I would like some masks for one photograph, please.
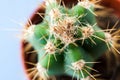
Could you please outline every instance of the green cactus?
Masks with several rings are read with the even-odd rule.
[[[95,18],[96,14],[94,12],[94,4],[88,0],[78,1],[78,4],[77,4],[71,8],[69,8],[62,6],[55,0],[46,0],[46,9],[45,16],[42,22],[36,25],[33,25],[28,28],[25,34],[25,38],[34,48],[37,52],[38,56],[38,60],[37,69],[39,73],[38,76],[42,78],[43,80],[47,80],[52,76],[68,75],[77,78],[77,80],[89,80],[88,77],[90,77],[94,79],[95,80],[94,76],[91,73],[92,69],[93,71],[97,71],[92,68],[94,64],[95,62],[96,64],[95,60],[108,50],[113,50],[116,52],[120,53],[116,48],[114,44],[117,42],[117,35],[116,37],[117,32],[111,34],[112,30],[115,28],[111,29],[103,30],[95,23],[97,23]]]

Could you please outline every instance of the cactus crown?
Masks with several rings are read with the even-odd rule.
[[[102,30],[97,24],[95,18],[96,14],[94,12],[94,6],[95,4],[88,0],[77,1],[79,2],[71,8],[68,8],[64,6],[62,6],[55,0],[46,0],[46,8],[45,17],[44,17],[42,22],[36,25],[32,25],[25,31],[24,38],[26,40],[31,44],[37,52],[38,56],[38,63],[36,66],[36,70],[39,72],[34,76],[33,80],[35,80],[37,76],[38,77],[43,80],[47,80],[53,76],[68,75],[77,78],[77,80],[92,80],[89,78],[96,80],[94,76],[91,73],[91,71],[95,71],[98,72],[96,70],[92,68],[95,62],[95,60],[108,50],[112,50],[115,52],[120,53],[117,49],[116,45],[119,37],[118,35],[118,31],[114,32],[114,27],[111,29]],[[41,13],[37,13],[40,15],[41,17]]]

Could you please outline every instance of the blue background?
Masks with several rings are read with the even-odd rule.
[[[41,0],[0,0],[0,80],[27,80],[27,79],[24,72],[21,59],[20,42],[20,38],[17,37],[20,36],[21,32],[23,28],[23,26],[19,25],[19,23],[23,23],[24,24],[36,8],[41,2]]]

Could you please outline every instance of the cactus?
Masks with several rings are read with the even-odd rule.
[[[96,14],[94,12],[94,8],[95,4],[88,0],[77,1],[79,2],[71,8],[68,8],[64,6],[60,5],[60,3],[55,0],[46,0],[46,11],[44,15],[43,20],[42,22],[36,25],[31,25],[26,31],[24,35],[24,39],[28,41],[34,48],[38,55],[38,62],[39,63],[35,64],[37,72],[33,78],[33,80],[35,80],[39,75],[40,80],[48,80],[52,77],[53,80],[56,78],[52,76],[68,75],[72,77],[73,78],[77,78],[77,80],[91,80],[90,78],[94,79],[92,80],[96,80],[96,78],[91,73],[91,71],[95,71],[99,73],[98,71],[92,68],[94,64],[94,63],[98,63],[99,65],[99,62],[95,62],[96,58],[97,60],[101,55],[107,51],[112,51],[116,53],[120,53],[117,49],[119,37],[118,32],[120,31],[115,31],[115,27],[117,23],[114,25],[112,29],[109,29],[103,30],[98,26],[95,18]],[[41,16],[41,12],[37,14]]]

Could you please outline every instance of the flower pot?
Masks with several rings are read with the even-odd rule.
[[[117,14],[120,18],[120,0],[101,0],[101,4],[109,8],[112,8],[113,9],[115,14]]]
[[[34,65],[36,62],[37,64],[37,56],[39,56],[35,53],[33,54],[29,54],[29,52],[34,51],[34,49],[30,43],[26,42],[28,41],[22,40],[21,51],[22,49],[22,60],[25,72],[28,78],[28,80],[32,80],[33,79],[35,74],[34,73],[30,73],[29,69],[33,68],[36,66]],[[116,64],[113,62],[115,59],[116,58],[112,58],[110,61],[112,62],[110,62],[110,66],[112,66],[110,70],[106,70],[108,69],[107,66],[107,62],[106,55],[102,55],[97,61],[102,63],[98,64],[96,64],[95,63],[94,68],[99,71],[101,75],[100,74],[100,78],[103,78],[107,80],[120,80],[120,78],[118,78],[120,73],[117,71],[115,70],[119,70],[117,69],[120,67],[116,68],[116,65],[112,65],[111,63],[112,63]],[[37,12],[42,13],[46,12],[45,11],[45,2],[43,2],[35,11],[31,17],[30,18],[30,22],[29,20],[27,24],[26,25],[26,29],[28,26],[29,28],[31,23],[33,24],[37,24],[41,22],[42,21],[42,17],[41,17],[37,14],[36,14]],[[72,78],[68,76],[64,75],[60,75],[62,76],[56,76],[57,78],[57,80],[72,80]],[[76,4],[77,2],[77,0],[76,1],[72,0],[71,1],[67,0],[64,0],[64,2],[67,7],[71,7],[73,3]],[[98,24],[102,27],[106,26],[107,22],[106,23],[102,22],[100,21],[102,20],[98,20],[100,17],[98,17],[97,16]],[[38,77],[34,80],[39,80]],[[35,63],[33,64],[31,63]],[[92,73],[94,73],[93,71]],[[76,80],[75,78],[74,80]]]

